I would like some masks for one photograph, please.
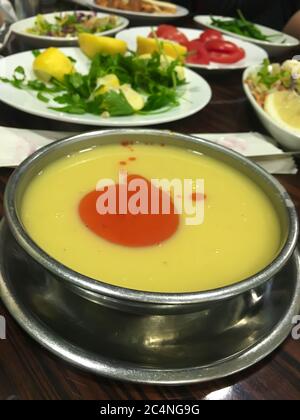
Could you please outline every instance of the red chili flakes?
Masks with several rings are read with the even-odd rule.
[[[132,146],[133,146],[134,143],[132,142],[126,141],[125,141],[121,142],[121,144],[122,146],[127,148],[131,151],[132,151],[134,150]]]
[[[193,194],[192,192],[191,198],[193,202],[197,202],[198,200],[198,202],[204,200],[208,199],[207,198],[206,194],[198,193],[194,192]]]

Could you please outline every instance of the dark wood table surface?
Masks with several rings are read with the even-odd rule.
[[[228,400],[277,399],[300,400],[300,341],[295,341],[291,337],[276,351],[262,362],[242,373],[229,378],[198,385],[174,387],[162,387],[134,385],[105,379],[79,370],[58,359],[32,340],[14,321],[0,301],[0,314],[6,318],[7,326],[7,340],[0,340],[0,400],[13,399],[27,400],[44,399],[50,400],[75,399],[101,400],[156,399],[164,400],[175,399],[179,400],[186,399],[224,399]],[[264,131],[250,107],[242,90],[240,72],[217,76],[205,76],[213,89],[213,98],[207,108],[194,116],[184,120],[157,127],[188,133]],[[71,131],[90,131],[91,127],[77,126],[35,117],[0,103],[0,125],[25,128]],[[277,177],[290,193],[300,213],[300,175],[294,176],[283,176]],[[0,169],[0,217],[3,213],[3,194],[6,183],[12,171],[8,169]],[[18,51],[21,47],[16,40],[12,40],[8,51],[13,52]],[[70,5],[61,1],[59,7],[70,10]],[[178,23],[183,26],[192,25],[191,19]]]

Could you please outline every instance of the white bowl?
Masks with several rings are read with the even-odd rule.
[[[252,93],[249,87],[245,82],[248,77],[254,72],[259,70],[260,66],[252,66],[245,70],[243,77],[243,85],[245,93],[249,101],[258,117],[264,126],[269,132],[278,142],[280,144],[288,149],[293,150],[300,150],[300,134],[295,133],[286,129],[286,128],[282,126],[269,115],[257,102]]]
[[[60,47],[65,46],[76,46],[78,43],[78,37],[74,36],[65,38],[63,37],[43,36],[32,34],[27,32],[27,30],[33,27],[37,16],[35,16],[14,23],[11,27],[12,31],[25,42],[33,47],[40,48],[46,48],[50,46],[56,46]],[[97,35],[106,36],[111,36],[124,29],[129,25],[129,20],[121,16],[117,16],[119,23],[119,25],[115,28],[107,31],[101,32]],[[58,12],[46,14],[42,15],[50,22],[55,22],[55,16],[62,14],[73,14],[75,11],[67,11],[63,12]],[[106,13],[96,13],[96,17],[102,18],[110,15]],[[94,12],[88,11],[76,11],[76,13],[92,14]]]
[[[231,36],[257,45],[267,51],[270,56],[273,57],[285,54],[299,46],[300,41],[295,38],[291,36],[267,27],[261,25],[255,24],[265,35],[270,36],[278,36],[278,39],[285,39],[284,44],[279,41],[262,41],[258,40],[248,37],[239,35],[226,30],[221,29],[217,28],[211,24],[211,16],[205,15],[198,15],[200,16],[195,16],[194,21],[202,27],[205,28],[216,29],[223,33]],[[228,20],[233,18],[218,16],[213,16],[214,18],[222,20]]]

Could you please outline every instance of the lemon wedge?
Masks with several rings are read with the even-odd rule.
[[[135,111],[140,111],[145,105],[145,101],[142,95],[141,95],[137,92],[129,85],[125,84],[120,87],[121,92],[122,92],[133,109]]]
[[[126,42],[122,40],[117,39],[108,37],[103,37],[91,34],[86,33],[82,33],[78,35],[79,41],[79,45],[84,54],[88,56],[90,59],[94,58],[97,54],[102,53],[113,55],[118,54],[125,54],[128,48]]]
[[[179,58],[183,62],[187,53],[187,48],[176,43],[168,41],[157,40],[152,38],[148,38],[139,36],[137,39],[137,51],[138,55],[153,54],[153,52],[158,52],[163,51],[166,55],[171,57],[175,59]]]
[[[95,93],[96,96],[104,94],[110,90],[115,89],[119,89],[120,85],[120,84],[119,80],[117,76],[113,74],[109,74],[105,76],[98,79],[97,82],[98,88]]]
[[[33,65],[33,69],[37,77],[41,80],[45,82],[49,82],[52,77],[62,82],[65,75],[70,74],[74,71],[74,66],[70,59],[63,53],[59,49],[52,47],[50,47],[35,58]]]
[[[289,131],[297,132],[297,134],[300,134],[300,96],[296,92],[290,91],[278,91],[268,95],[265,102],[265,109],[268,114],[281,126]]]

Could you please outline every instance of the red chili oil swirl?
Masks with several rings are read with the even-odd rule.
[[[146,247],[158,245],[172,237],[176,232],[179,226],[180,220],[179,215],[176,213],[173,201],[169,194],[155,187],[146,179],[138,175],[128,176],[128,184],[133,180],[144,180],[147,186],[148,201],[147,206],[147,214],[132,214],[128,212],[125,214],[120,214],[120,207],[119,196],[121,187],[118,183],[111,191],[116,195],[116,214],[100,214],[97,210],[97,201],[102,194],[107,193],[110,187],[106,187],[105,191],[93,191],[87,194],[81,201],[79,205],[79,214],[82,221],[92,232],[104,239],[112,243],[128,247]],[[156,190],[156,196],[159,197],[159,206],[157,214],[151,214],[151,193]],[[138,191],[127,191],[127,210],[131,199]],[[170,210],[169,214],[164,214],[162,203],[168,201]]]

